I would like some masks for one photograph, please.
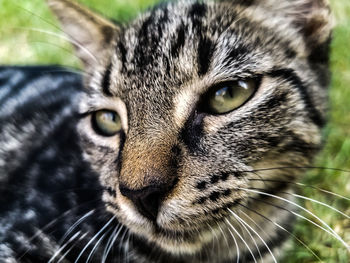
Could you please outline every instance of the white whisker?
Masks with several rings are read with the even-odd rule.
[[[216,244],[219,244],[219,241],[217,235],[215,231],[210,225],[211,224],[207,223],[208,228],[212,231],[211,232],[213,235],[216,241]],[[212,255],[214,255],[215,247],[215,243],[213,239],[212,244],[212,249],[211,247],[212,252]]]
[[[218,226],[220,231],[222,234],[228,249],[230,249],[230,247],[226,236],[222,228],[218,222],[217,224]]]
[[[228,209],[231,214],[238,220],[247,226],[254,234],[258,236],[261,241],[262,241],[264,245],[268,250],[270,254],[273,259],[274,262],[277,263],[277,261],[274,255],[269,247],[265,241],[257,231],[256,231],[240,217],[230,209]]]
[[[65,244],[58,249],[50,259],[48,262],[49,263],[53,262],[53,261],[67,246],[73,241],[74,241],[81,232],[82,231],[79,231],[71,237]]]
[[[234,235],[230,229],[228,227],[228,230],[231,235],[231,237],[232,237],[236,247],[237,256],[236,254],[237,263],[239,263],[240,257],[240,252],[238,244],[236,239]]]
[[[101,229],[98,233],[94,235],[92,239],[87,243],[78,256],[75,261],[75,263],[77,263],[83,254],[93,241],[108,227],[112,222],[115,218],[115,216],[113,216]]]
[[[268,240],[273,244],[274,244],[276,243],[272,241],[270,237],[262,227],[246,213],[244,211],[240,210],[239,212],[249,219],[267,238],[268,236]]]
[[[124,248],[125,262],[128,263],[129,261],[129,255],[127,254],[129,250],[129,244],[131,236],[130,232],[128,230],[128,236],[125,247]]]
[[[344,196],[321,188],[310,185],[309,185],[302,183],[289,181],[285,181],[270,179],[258,179],[252,178],[247,180],[252,181],[256,181],[271,182],[275,182],[292,184],[309,188],[322,192],[327,194],[332,195],[345,200],[350,201],[350,198]]]
[[[245,205],[240,204],[240,205],[249,210],[258,215],[269,222],[273,223],[276,226],[289,234],[300,243],[311,253],[321,262],[323,261],[316,255],[314,251],[310,248],[302,241],[292,233],[286,229],[282,226],[277,223],[278,222],[273,221],[260,213],[250,208],[245,206]],[[250,216],[246,214],[246,217],[247,215],[250,219]]]
[[[257,263],[256,259],[251,249],[247,243],[239,233],[230,222],[227,218],[225,219],[226,221],[234,232],[235,232],[245,245],[252,256],[255,263]]]
[[[103,253],[103,255],[101,263],[105,263],[107,259],[109,253],[112,247],[124,226],[120,224],[121,225],[116,226],[107,243],[105,249]]]
[[[64,241],[75,228],[80,224],[87,218],[95,212],[95,209],[92,209],[81,217],[69,228],[61,239],[58,243],[60,246]]]
[[[254,238],[249,230],[245,225],[246,224],[243,224],[239,217],[235,214],[229,209],[228,208],[229,213],[230,211],[232,215],[234,215],[235,218],[238,223],[243,226],[244,230],[247,232],[254,244],[258,252],[259,256],[263,263],[263,260],[261,252],[258,245],[257,244],[256,240]]]
[[[125,227],[125,231],[124,231],[122,236],[118,247],[119,251],[119,261],[117,262],[121,262],[122,261],[121,258],[122,251],[124,239],[125,238],[127,233],[128,233],[128,229],[126,228]]]
[[[96,243],[92,249],[86,261],[86,263],[90,262],[91,259],[95,252],[99,246],[100,244],[108,233],[112,230],[110,229],[107,231],[106,231]]]
[[[72,43],[81,49],[95,61],[93,62],[98,62],[98,59],[85,47],[81,45],[81,44],[70,37],[65,35],[60,34],[50,31],[38,28],[37,28],[17,27],[16,28],[24,30],[28,30],[38,32],[43,33],[57,37]]]
[[[323,202],[310,198],[300,195],[292,193],[286,193],[284,194],[289,194],[295,197],[306,200],[316,203],[331,209],[331,210],[335,211],[340,214],[349,219],[350,219],[350,216],[331,206]]]
[[[237,188],[237,189],[246,191],[260,194],[276,198],[277,199],[284,201],[293,205],[301,209],[309,214],[315,218],[324,225],[327,229],[321,226],[301,215],[293,211],[289,211],[299,217],[303,219],[304,219],[320,228],[334,237],[339,241],[350,251],[350,247],[333,229],[326,223],[320,218],[313,213],[301,206],[285,198],[275,195],[255,190],[238,187]]]
[[[75,241],[73,245],[66,251],[56,263],[60,263],[71,251],[76,245],[79,241],[83,240],[87,235],[89,233],[84,233],[79,239]]]

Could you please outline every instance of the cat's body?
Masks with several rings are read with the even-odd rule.
[[[78,140],[74,127],[77,120],[77,99],[82,87],[80,75],[65,72],[64,68],[54,67],[9,67],[0,69],[1,94],[0,133],[0,166],[1,182],[0,186],[1,206],[0,262],[44,262],[49,259],[56,248],[50,239],[59,240],[68,229],[82,214],[92,209],[87,202],[97,199],[93,203],[97,205],[101,192],[96,174],[92,173],[88,165],[82,161]],[[96,230],[96,222],[88,218],[87,222],[90,228]],[[54,236],[48,238],[46,230]],[[39,234],[38,230],[43,227],[43,233]],[[53,226],[44,227],[51,222]]]
[[[323,0],[273,1],[194,2],[190,1],[165,4],[147,13],[130,25],[119,27],[66,0],[51,0],[50,4],[77,48],[77,53],[86,66],[85,89],[81,89],[80,76],[56,68],[28,69],[1,69],[0,110],[0,193],[2,197],[0,212],[0,256],[9,262],[81,261],[101,262],[104,258],[109,262],[246,262],[275,262],[290,235],[297,207],[293,203],[292,183],[303,170],[277,167],[308,166],[321,145],[320,131],[325,121],[330,29],[327,4]]]

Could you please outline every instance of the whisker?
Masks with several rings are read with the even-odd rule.
[[[87,235],[89,233],[84,233],[78,240],[74,242],[74,243],[61,257],[56,263],[60,263],[74,248],[78,243],[79,242],[84,239]]]
[[[78,256],[75,261],[75,263],[77,263],[83,254],[93,241],[108,227],[112,222],[115,218],[115,216],[111,216],[113,217],[102,227],[100,231],[91,238],[91,240],[87,243]]]
[[[240,217],[230,209],[227,210],[236,218],[236,219],[240,221],[248,227],[254,234],[258,236],[261,241],[262,241],[264,245],[268,250],[273,259],[274,262],[277,263],[277,261],[274,255],[269,247],[263,238],[248,224]],[[260,252],[260,250],[258,250],[261,258],[262,259]]]
[[[80,235],[81,231],[79,231],[71,237],[63,246],[60,246],[60,247],[54,254],[50,259],[48,262],[48,263],[52,263],[55,258],[75,239]]]
[[[321,262],[323,262],[322,261],[311,248],[310,248],[301,240],[291,232],[289,231],[279,224],[277,222],[273,221],[264,215],[252,209],[247,206],[240,203],[237,204],[239,205],[254,213],[258,215],[269,222],[273,223],[276,226],[282,230],[288,233],[289,234],[296,240],[301,244],[316,258]]]
[[[237,263],[239,263],[240,257],[240,252],[238,244],[236,239],[234,235],[230,229],[228,227],[228,230],[230,234],[233,239],[234,243],[235,243],[237,256],[236,255]]]
[[[239,171],[242,172],[255,172],[266,171],[275,170],[292,169],[314,169],[327,170],[338,171],[348,173],[350,173],[350,170],[346,170],[344,169],[327,167],[315,166],[281,166],[279,167],[263,168],[245,171]]]
[[[69,49],[63,47],[57,44],[51,42],[41,41],[35,40],[37,41],[28,41],[25,43],[32,44],[43,44],[55,47],[68,54],[74,56],[72,57],[76,58],[77,63],[78,62],[80,62],[80,58],[73,52]]]
[[[41,16],[32,11],[27,9],[22,6],[19,5],[15,3],[14,4],[17,8],[21,9],[38,18],[42,21],[58,30],[63,33],[65,32],[58,26],[52,23]]]
[[[271,241],[270,235],[268,235],[264,229],[252,218],[246,213],[244,211],[240,210],[239,212],[241,213],[251,221],[264,235],[268,237],[269,242],[273,245],[275,245],[275,243],[272,239]]]
[[[80,224],[87,218],[93,214],[95,213],[95,209],[92,209],[81,217],[69,228],[61,239],[58,243],[60,246],[64,241],[75,228]]]
[[[285,198],[275,195],[255,190],[238,187],[237,188],[237,189],[246,191],[260,194],[276,198],[277,199],[284,201],[293,205],[301,209],[309,214],[315,218],[325,226],[328,230],[308,219],[293,211],[289,211],[299,217],[304,219],[317,226],[323,230],[330,234],[338,240],[350,251],[350,247],[334,230],[326,223],[320,218],[310,211],[299,205]],[[256,199],[256,200],[260,201],[257,199]]]
[[[212,234],[214,237],[216,241],[216,244],[219,244],[219,242],[217,234],[210,224],[208,222],[207,224],[208,228],[210,229]],[[213,239],[212,246],[211,250],[213,255],[214,255],[215,247],[215,242]],[[217,253],[218,255],[220,254],[218,253]]]
[[[287,209],[283,207],[273,204],[269,202],[258,199],[251,197],[251,199],[253,199],[257,201],[274,207],[288,212],[302,219],[303,219],[324,231],[334,237],[337,238],[332,232],[325,228],[313,221],[293,211]]]
[[[54,36],[60,38],[64,40],[72,43],[80,48],[88,55],[97,63],[98,61],[98,59],[86,48],[72,38],[68,36],[60,34],[50,31],[38,28],[17,27],[16,27],[14,27],[14,29],[18,29],[32,31],[43,33]]]
[[[216,222],[220,231],[222,234],[228,250],[230,249],[229,243],[225,234],[222,228],[219,223],[220,222]],[[238,248],[238,245],[234,236],[233,237],[233,238],[237,248]],[[238,259],[239,257],[239,250],[238,252]]]
[[[328,208],[336,212],[349,219],[350,219],[350,216],[331,206],[323,202],[304,196],[297,194],[285,192],[281,192],[279,193],[286,194],[287,194],[295,197],[300,199],[307,200],[311,202],[316,203],[323,206]],[[253,188],[249,188],[252,189],[259,190],[263,190],[265,189]]]
[[[257,263],[256,259],[251,249],[247,243],[242,237],[239,233],[230,222],[226,217],[225,221],[228,223],[231,228],[238,236],[242,241],[247,248],[250,253],[252,256],[255,263]]]
[[[92,249],[86,261],[86,263],[90,262],[90,261],[92,258],[95,252],[99,246],[102,241],[103,241],[106,236],[112,229],[113,228],[111,228],[107,230],[96,243]]]
[[[41,228],[37,230],[35,234],[27,240],[30,242],[42,234],[51,227],[52,227],[55,225],[66,216],[73,212],[73,211],[82,207],[90,204],[91,203],[96,202],[100,199],[96,199],[94,200],[88,201],[77,206],[69,209],[65,211],[58,217],[54,219]],[[24,257],[30,250],[30,248],[29,248],[24,252],[21,255],[15,259],[18,261],[20,261],[22,257]]]
[[[129,250],[129,245],[130,239],[132,235],[129,230],[128,232],[128,236],[126,244],[124,248],[125,262],[128,263],[129,261],[129,255],[127,253]]]
[[[127,233],[128,233],[128,229],[126,227],[125,230],[122,236],[118,247],[119,253],[118,252],[119,256],[119,261],[117,262],[121,262],[122,261],[121,258],[121,254],[123,253],[121,253],[123,246],[124,239]]]
[[[263,181],[268,182],[285,183],[297,185],[314,189],[324,193],[332,195],[348,201],[350,201],[350,198],[346,197],[336,193],[320,188],[310,185],[309,185],[302,183],[294,182],[290,181],[286,181],[270,179],[256,179],[250,178],[249,181]]]
[[[122,224],[118,224],[115,228],[108,241],[105,248],[104,253],[103,251],[102,262],[100,263],[105,263],[107,259],[109,253],[112,247],[121,231],[124,227]]]
[[[97,58],[86,48],[85,48],[78,43],[74,41],[74,36],[73,36],[67,32],[63,31],[60,27],[53,23],[52,23],[41,16],[19,5],[15,4],[17,7],[40,19],[42,21],[56,29],[60,32],[63,33],[68,36],[68,41],[73,43],[75,44],[89,54],[91,54],[96,60],[94,61],[97,61]],[[69,50],[63,48],[57,45],[56,46],[61,48],[61,49],[66,51],[73,55],[80,60],[78,56],[77,56]],[[53,45],[55,44],[49,43]],[[91,77],[91,74],[87,74],[90,75]],[[85,72],[84,76],[86,74]],[[41,42],[44,43],[46,42]],[[39,42],[38,40],[37,42]]]
[[[258,252],[259,256],[263,263],[263,260],[261,252],[258,246],[256,241],[249,230],[248,229],[235,215],[234,216],[236,220],[244,229],[248,234],[253,242]],[[232,215],[233,213],[229,208],[228,211],[231,212]],[[243,230],[241,228],[241,230],[243,234]]]

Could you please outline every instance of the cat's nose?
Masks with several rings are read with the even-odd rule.
[[[159,207],[167,192],[168,192],[169,186],[166,184],[162,185],[152,185],[141,189],[135,190],[130,189],[122,185],[119,186],[121,194],[125,196],[131,200],[134,204],[139,212],[144,216],[154,222],[155,222],[158,214]]]

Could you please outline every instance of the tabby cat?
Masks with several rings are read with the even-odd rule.
[[[300,207],[295,204],[293,183],[304,170],[290,167],[308,167],[321,146],[321,129],[325,123],[327,92],[329,81],[329,47],[331,36],[330,10],[326,0],[245,0],[209,1],[182,0],[160,4],[127,25],[113,23],[70,0],[48,0],[49,5],[60,21],[85,66],[84,76],[58,67],[5,67],[0,70],[0,262],[18,262],[275,262],[281,259]],[[340,237],[325,225],[319,224],[341,241]]]

